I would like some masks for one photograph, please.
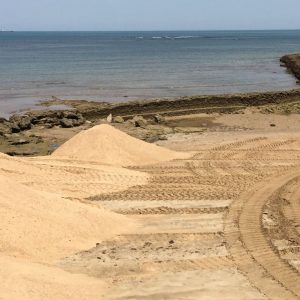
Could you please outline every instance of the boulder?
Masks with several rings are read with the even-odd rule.
[[[10,128],[12,133],[17,133],[21,131],[17,123],[13,122],[11,123],[10,124]]]
[[[165,122],[165,118],[162,116],[158,114],[153,117],[155,122],[159,124]]]
[[[63,111],[65,112],[62,112],[62,118],[73,119],[77,120],[81,118],[83,118],[81,114],[76,112],[67,111]]]
[[[116,123],[124,123],[124,121],[123,117],[119,116],[117,116],[113,118],[113,122]]]
[[[10,117],[9,121],[13,124],[14,124],[14,128],[18,127],[20,131],[27,130],[31,129],[32,125],[31,120],[32,122],[32,118],[30,116],[26,115],[14,115]],[[14,131],[14,132],[18,132],[18,131]],[[18,130],[17,128],[16,130]]]
[[[62,118],[60,121],[60,123],[61,127],[66,128],[70,128],[74,127],[74,125],[72,119]]]
[[[27,130],[31,129],[32,125],[31,123],[31,119],[30,117],[25,115],[26,116],[22,116],[18,124],[19,127],[21,131],[26,130]]]
[[[106,120],[108,123],[112,123],[113,119],[112,114],[109,114],[107,118],[106,119]]]
[[[133,119],[135,126],[135,127],[139,127],[144,128],[148,125],[147,119],[146,121],[142,116],[135,116]]]

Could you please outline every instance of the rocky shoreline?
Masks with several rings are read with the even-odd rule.
[[[13,155],[30,155],[51,153],[55,147],[50,145],[64,142],[67,137],[62,138],[61,140],[51,139],[45,143],[41,135],[36,135],[36,132],[47,132],[47,130],[61,128],[79,130],[85,129],[100,123],[111,123],[130,134],[146,141],[152,142],[165,138],[165,135],[180,132],[200,132],[204,128],[182,128],[178,125],[168,124],[164,121],[166,116],[179,116],[202,113],[209,114],[218,113],[235,114],[242,113],[246,108],[253,107],[260,109],[264,113],[300,113],[300,88],[288,91],[252,93],[225,95],[197,96],[170,98],[162,98],[113,104],[114,103],[88,101],[84,100],[61,100],[57,98],[41,103],[45,108],[35,111],[30,111],[20,114],[14,114],[8,120],[0,117],[0,151]],[[288,55],[281,58],[282,63],[286,65],[287,69],[300,79],[300,55]],[[46,109],[54,105],[66,105],[71,109],[60,111]],[[18,152],[19,147],[24,150]]]
[[[51,128],[57,126],[64,128],[70,128],[80,126],[87,122],[93,122],[105,118],[110,115],[113,117],[120,117],[126,121],[139,116],[152,119],[157,115],[172,116],[189,114],[194,113],[236,113],[240,110],[252,106],[256,107],[260,106],[281,104],[299,101],[300,97],[300,89],[296,89],[289,91],[242,94],[229,95],[199,96],[184,97],[169,99],[165,98],[159,99],[140,101],[135,101],[124,103],[115,104],[99,102],[65,100],[53,99],[42,104],[45,105],[62,104],[71,106],[72,110],[60,111],[46,110],[30,111],[23,114],[14,114],[7,120],[3,118],[0,119],[0,136],[5,136],[31,129],[35,126],[43,126],[46,128]]]
[[[300,54],[290,54],[292,55],[287,55],[283,56],[280,60],[295,77],[299,80],[298,83],[300,83]]]

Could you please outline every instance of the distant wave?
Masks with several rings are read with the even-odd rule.
[[[221,40],[239,40],[252,39],[255,37],[230,37],[212,36],[154,36],[150,37],[144,36],[139,36],[135,38],[138,39],[145,39],[160,40],[164,39],[169,40],[173,40],[192,39],[204,39]]]

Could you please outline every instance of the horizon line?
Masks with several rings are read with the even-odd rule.
[[[166,29],[143,29],[137,30],[139,29],[129,30],[131,29],[125,30],[101,30],[71,29],[73,30],[67,29],[59,29],[45,30],[41,29],[29,30],[7,29],[3,31],[0,31],[1,32],[156,32],[165,31],[172,32],[176,32],[180,31],[182,32],[193,31],[197,32],[202,31],[299,31],[300,29],[300,28],[274,28],[270,29],[170,29],[172,30]]]

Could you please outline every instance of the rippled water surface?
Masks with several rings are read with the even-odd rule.
[[[52,96],[63,98],[88,99],[111,101],[121,101],[138,98],[200,94],[207,94],[288,89],[296,86],[296,80],[279,65],[279,56],[294,52],[300,52],[300,31],[209,31],[175,32],[170,32],[0,32],[0,111],[9,111],[30,106],[36,101],[46,99]]]

